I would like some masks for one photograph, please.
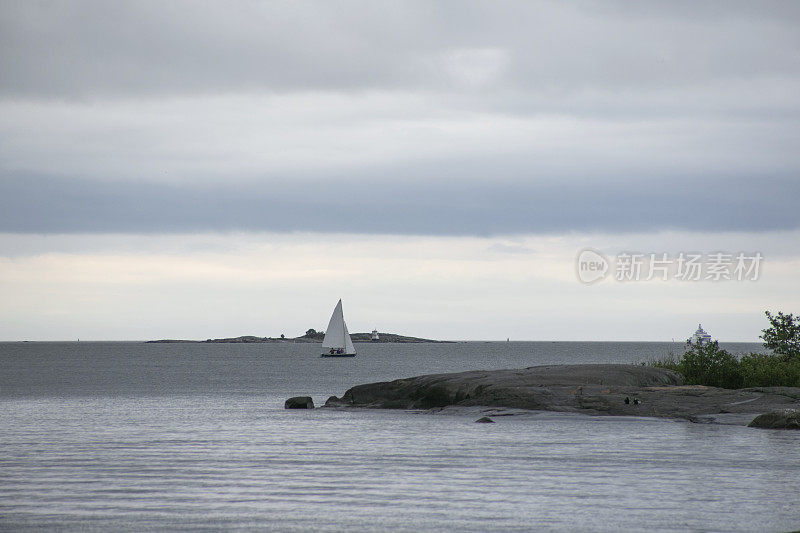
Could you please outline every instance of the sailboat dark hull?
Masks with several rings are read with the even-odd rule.
[[[325,353],[321,354],[321,357],[355,357],[356,355],[355,353],[349,354],[336,354]]]

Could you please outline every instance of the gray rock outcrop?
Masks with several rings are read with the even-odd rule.
[[[325,406],[349,406],[410,409],[426,409],[456,405],[463,406],[486,406],[613,415],[672,417],[694,420],[715,421],[715,416],[733,413],[753,415],[783,408],[800,408],[800,389],[777,387],[730,390],[712,387],[683,385],[680,374],[664,369],[637,365],[550,365],[514,370],[478,371],[420,376],[387,382],[358,385],[346,391],[342,398],[330,397]],[[625,397],[636,399],[626,404]]]

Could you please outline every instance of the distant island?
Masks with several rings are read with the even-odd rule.
[[[293,338],[285,337],[271,337],[243,336],[228,338],[209,339],[202,341],[194,340],[166,339],[146,341],[148,343],[321,343],[324,338],[324,332],[317,331],[313,329],[308,329],[305,335]],[[351,333],[350,335],[352,342],[383,343],[443,343],[452,341],[443,341],[407,336],[391,333],[378,332],[378,339],[372,339],[372,333]]]

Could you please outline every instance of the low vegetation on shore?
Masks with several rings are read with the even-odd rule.
[[[651,362],[651,366],[672,370],[681,374],[686,384],[711,386],[732,389],[752,387],[766,387],[775,386],[800,387],[800,316],[779,312],[775,315],[766,310],[766,316],[771,326],[762,331],[760,338],[764,341],[764,345],[771,353],[752,353],[738,357],[719,347],[718,342],[694,343],[688,340],[686,352],[679,358],[673,354]]]

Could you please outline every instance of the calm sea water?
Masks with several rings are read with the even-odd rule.
[[[285,411],[282,407],[287,396],[311,394],[318,404],[356,384],[434,372],[517,367],[556,363],[641,362],[682,348],[668,343],[510,343],[359,345],[356,359],[320,359],[317,345],[144,344],[140,343],[0,343],[0,530],[134,530],[416,531],[421,530],[782,531],[800,528],[800,433],[638,418],[618,418],[533,412],[520,416],[496,418],[497,424],[475,424],[477,409],[455,409],[436,414],[399,411]],[[726,345],[739,352],[755,350],[759,345]]]

